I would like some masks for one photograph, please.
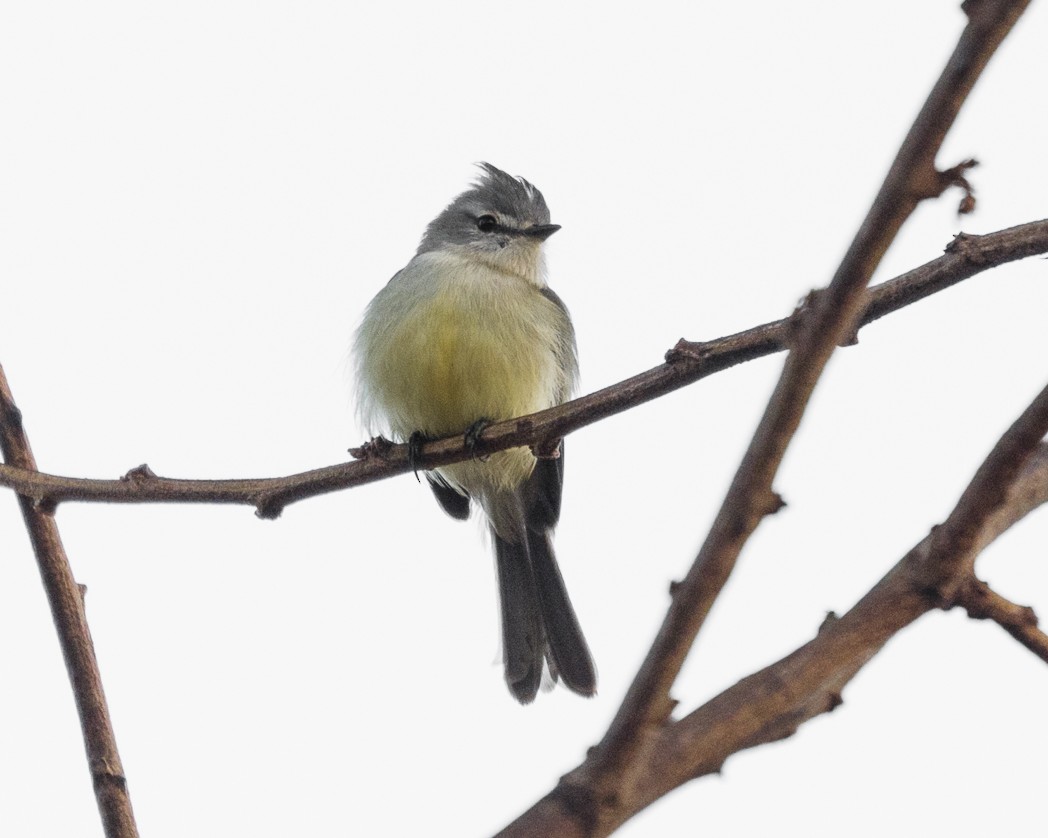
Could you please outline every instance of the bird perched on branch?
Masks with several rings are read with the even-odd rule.
[[[565,305],[546,283],[543,244],[556,230],[541,192],[531,184],[484,162],[479,179],[429,224],[414,258],[371,300],[356,335],[354,348],[359,409],[366,428],[417,445],[421,440],[459,434],[474,443],[486,424],[544,410],[569,399],[577,382],[577,363],[574,330]],[[560,513],[564,461],[562,440],[554,457],[537,458],[530,448],[515,448],[428,471],[426,478],[439,504],[452,518],[467,519],[474,504],[483,511],[493,538],[500,596],[505,678],[512,694],[523,704],[534,700],[545,669],[577,694],[592,696],[597,686],[594,666],[555,558],[551,538]]]

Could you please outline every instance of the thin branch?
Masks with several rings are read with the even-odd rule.
[[[890,638],[924,614],[943,605],[928,583],[928,568],[946,568],[972,592],[967,582],[976,582],[963,558],[951,553],[954,544],[936,538],[936,533],[969,518],[969,494],[989,488],[983,481],[985,474],[1010,470],[1018,452],[1008,443],[995,446],[944,523],[907,553],[885,577],[844,616],[827,618],[815,639],[782,660],[744,680],[684,718],[667,727],[644,775],[651,784],[645,793],[662,795],[689,779],[718,769],[727,757],[740,750],[789,736],[806,720],[839,707],[843,688]],[[1025,437],[1028,445],[1018,457],[1022,462],[992,509],[987,505],[976,523],[980,551],[1039,506],[1048,503],[1048,444]],[[1001,439],[1016,438],[1015,427],[1048,424],[1048,402],[1039,397]],[[1005,628],[1023,623],[1028,631],[1031,613],[1021,616],[1013,612]],[[987,602],[1003,620],[1002,598]]]
[[[999,625],[1021,644],[1044,661],[1048,663],[1048,635],[1039,629],[1037,615],[1031,607],[1014,604],[992,589],[984,582],[973,577],[958,593],[957,601],[973,619],[986,619],[994,621]]]
[[[245,504],[255,506],[261,518],[276,518],[287,504],[322,494],[364,484],[409,471],[406,445],[397,445],[372,453],[361,460],[277,478],[217,480],[188,480],[158,477],[146,465],[133,469],[118,481],[61,477],[0,464],[0,481],[47,510],[64,501],[141,503],[146,502],[189,502]],[[541,446],[544,440],[556,438],[745,362],[787,349],[792,320],[788,317],[719,339],[700,343],[681,341],[667,355],[667,363],[614,385],[541,413],[487,427],[477,445],[481,454],[519,445]],[[959,234],[946,249],[947,254],[871,289],[864,296],[860,326],[877,319],[989,269],[1034,255],[1048,253],[1048,219],[984,235]],[[462,460],[471,455],[460,436],[425,444],[419,464],[426,468]]]
[[[944,604],[951,605],[964,581],[974,573],[975,558],[982,547],[987,521],[993,519],[1005,505],[1005,500],[1016,474],[1023,469],[1030,454],[1048,433],[1048,386],[1046,386],[1024,412],[1001,438],[961,497],[957,509],[944,524],[932,533],[929,554],[924,570],[928,586],[934,589]]]
[[[941,605],[938,595],[928,588],[927,566],[949,567],[962,578],[967,574],[966,565],[934,551],[949,548],[929,535],[905,555],[854,607],[841,617],[829,615],[814,638],[786,657],[745,678],[684,717],[653,728],[646,748],[630,775],[635,784],[627,788],[593,784],[600,777],[589,765],[598,757],[592,752],[585,763],[564,777],[555,789],[499,834],[502,838],[547,835],[593,837],[606,835],[660,797],[691,780],[720,771],[727,758],[740,751],[789,737],[807,720],[836,709],[842,702],[842,691],[852,678],[902,629]],[[982,548],[1039,506],[1048,503],[1048,443],[1036,444],[997,508],[982,517],[977,544]],[[1027,610],[991,596],[986,605],[987,616],[997,620],[1022,643],[1043,658],[1046,652],[1045,637],[1031,622]],[[996,459],[1009,460],[997,447],[989,456],[983,469],[997,470]],[[967,514],[960,501],[942,527]]]
[[[810,295],[806,306],[790,320],[789,349],[782,375],[708,536],[686,578],[675,587],[672,604],[654,642],[607,733],[585,762],[535,807],[500,833],[504,836],[548,834],[606,835],[655,797],[643,792],[662,783],[684,764],[679,759],[655,769],[652,763],[669,749],[665,740],[674,703],[668,694],[705,618],[733,569],[741,549],[764,516],[780,508],[771,484],[816,384],[835,347],[850,338],[860,323],[866,285],[900,228],[922,199],[940,195],[949,185],[959,185],[967,191],[962,207],[970,209],[973,199],[964,175],[971,161],[940,173],[934,159],[960,108],[987,62],[1027,5],[1023,0],[981,0],[963,4],[969,20],[949,61],[907,135],[867,215],[828,288]],[[724,707],[727,723],[718,731],[722,741],[741,736],[737,749],[789,735],[803,719],[837,706],[842,685],[900,628],[935,605],[924,589],[892,574],[847,616],[828,625],[819,636],[846,641],[835,653],[805,659],[815,671],[838,676],[813,695],[814,703],[798,704],[791,699],[799,689],[795,665],[758,684],[759,694],[777,710],[770,716],[737,713],[738,703]],[[870,597],[892,603],[903,621],[897,625],[867,606]],[[712,750],[691,751],[708,760]],[[916,559],[909,555],[901,564],[907,569]],[[841,671],[840,654],[852,665]],[[939,541],[937,548],[951,547],[951,541]],[[711,770],[721,763],[713,758]]]
[[[950,126],[986,63],[1027,5],[1026,0],[982,0],[964,5],[970,18],[950,59],[908,133],[866,217],[827,289],[809,294],[809,304],[797,314],[782,375],[703,546],[685,579],[676,588],[671,606],[655,640],[604,739],[595,749],[598,757],[590,766],[610,785],[618,787],[638,755],[650,747],[650,739],[673,710],[669,692],[701,626],[725,584],[745,543],[764,516],[777,510],[782,503],[772,490],[772,481],[831,353],[857,329],[867,283],[899,230],[921,200],[940,195],[970,164],[939,173],[934,160]]]
[[[37,560],[63,654],[81,724],[87,758],[106,838],[134,838],[138,835],[124,774],[104,694],[101,678],[85,613],[82,593],[73,576],[54,518],[38,508],[26,497],[18,497],[19,503]],[[35,470],[36,464],[3,370],[0,365],[0,449],[6,462],[23,469]]]

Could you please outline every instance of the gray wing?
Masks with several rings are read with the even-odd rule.
[[[557,394],[558,404],[571,398],[577,386],[578,374],[578,361],[575,334],[568,310],[559,296],[547,286],[540,291],[543,297],[555,306],[562,319],[561,328],[558,329],[558,342],[553,348],[558,360],[558,367],[564,371],[565,378],[562,386]]]
[[[448,515],[457,520],[467,520],[470,513],[470,497],[453,488],[438,476],[426,473],[427,481],[433,493],[440,505]]]

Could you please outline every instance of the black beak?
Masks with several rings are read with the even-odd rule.
[[[521,230],[522,235],[544,241],[550,236],[561,228],[561,225],[553,224],[546,224],[542,225],[537,225]]]

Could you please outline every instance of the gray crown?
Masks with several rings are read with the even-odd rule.
[[[455,198],[428,226],[417,252],[419,254],[439,249],[448,244],[466,245],[481,242],[485,236],[478,228],[478,220],[487,215],[494,215],[506,232],[525,231],[529,228],[549,224],[550,214],[544,198],[540,191],[525,179],[512,176],[488,163],[479,163],[482,173],[472,187]]]

